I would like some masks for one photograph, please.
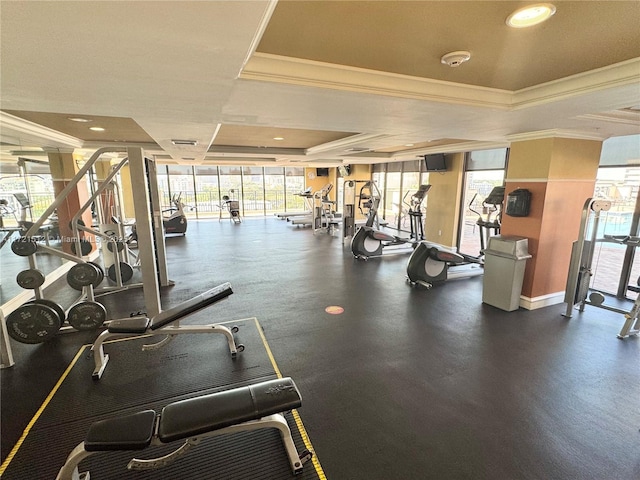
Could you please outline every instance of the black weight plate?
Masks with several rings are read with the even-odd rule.
[[[14,240],[11,244],[11,249],[15,255],[26,257],[35,254],[37,250],[37,245],[36,241],[30,238],[24,237]]]
[[[58,331],[62,325],[62,321],[54,309],[47,305],[32,303],[28,303],[23,305],[10,314],[6,319],[7,331],[10,337],[19,342],[27,344],[35,344],[42,343],[52,338]]]
[[[71,267],[66,276],[67,283],[73,288],[81,291],[84,286],[92,285],[99,280],[99,270],[93,263],[78,263]]]
[[[25,289],[35,289],[43,285],[45,281],[45,275],[40,270],[36,269],[28,269],[22,271],[17,274],[16,280],[19,286]]]
[[[124,242],[118,241],[116,241],[115,244],[118,252],[120,252],[124,250],[125,246]],[[115,251],[114,250],[114,242],[108,241],[107,245],[107,249],[111,252]]]
[[[88,263],[95,266],[98,272],[98,279],[92,284],[94,288],[97,288],[104,279],[105,274],[103,269],[98,263],[89,261],[91,262],[86,262]]]
[[[76,304],[71,307],[67,316],[67,320],[71,326],[80,331],[93,330],[98,328],[106,321],[107,313],[106,308],[100,303],[88,301],[84,301]]]
[[[85,222],[81,219],[78,219],[77,222],[77,224],[82,226],[86,226]],[[69,229],[72,230],[73,230],[73,221],[70,221],[69,224]]]
[[[121,273],[122,283],[128,282],[133,276],[133,269],[128,263],[124,262],[120,262],[120,267]],[[115,282],[117,278],[116,274],[116,270],[115,263],[108,268],[107,274],[110,279]]]
[[[58,315],[62,323],[64,323],[66,316],[65,310],[57,302],[47,299],[36,299],[26,303],[31,304],[35,303],[38,304],[46,305],[54,309]]]
[[[87,240],[81,238],[80,243],[80,247],[82,256],[85,256],[89,254],[93,250],[93,246],[92,243]],[[71,251],[75,254],[77,254],[76,242],[74,241],[72,242],[71,243]]]

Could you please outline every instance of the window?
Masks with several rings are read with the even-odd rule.
[[[500,208],[496,210],[490,206],[484,206],[483,202],[494,187],[504,185],[504,176],[508,154],[508,149],[495,149],[491,150],[468,152],[465,158],[464,188],[461,206],[460,222],[458,230],[458,252],[473,256],[481,256],[482,243],[487,246],[487,239],[489,234],[493,234],[494,230],[488,231],[478,226],[477,221],[481,218],[486,221],[494,221],[500,212]]]

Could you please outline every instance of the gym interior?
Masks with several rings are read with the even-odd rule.
[[[0,171],[0,350],[1,479],[192,479],[640,479],[639,344],[640,324],[640,72],[640,9],[636,2],[569,2],[534,5],[551,16],[544,23],[522,29],[521,2],[290,2],[263,0],[252,2],[123,2],[0,2],[3,54]],[[497,64],[507,34],[514,49],[539,45],[547,60],[515,60],[510,72]],[[560,69],[560,62],[574,46],[598,35],[598,45]],[[428,47],[434,66],[418,67],[409,47],[420,42]],[[210,55],[197,70],[181,53]],[[58,35],[82,25],[76,37]],[[26,38],[21,26],[37,25]],[[446,34],[459,40],[437,44]]]

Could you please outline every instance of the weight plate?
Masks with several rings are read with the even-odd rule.
[[[71,267],[66,276],[67,283],[73,288],[81,291],[84,286],[94,285],[99,279],[99,272],[97,267],[91,263],[78,263]]]
[[[23,305],[10,314],[6,319],[7,331],[10,337],[19,342],[27,344],[35,344],[42,343],[52,338],[58,331],[62,325],[62,321],[55,310],[50,306],[38,303],[28,303]]]
[[[64,323],[66,316],[65,310],[57,302],[47,299],[36,299],[25,303],[28,304],[39,304],[46,305],[54,309],[58,315],[62,323]]]
[[[40,270],[36,269],[28,269],[22,271],[17,274],[16,280],[19,286],[25,289],[35,289],[43,285],[45,281],[45,275]]]
[[[77,222],[77,224],[82,226],[86,226],[85,222],[81,219],[78,219]],[[69,224],[69,229],[72,230],[73,230],[73,221],[70,221]]]
[[[128,282],[133,276],[133,269],[128,263],[124,262],[120,262],[120,267],[122,283]],[[108,268],[107,275],[112,281],[116,282],[117,276],[115,263]]]
[[[116,241],[115,244],[118,252],[120,252],[124,250],[125,246],[124,242],[118,241]],[[115,251],[114,250],[114,242],[108,241],[107,245],[107,249],[111,252]]]
[[[95,283],[92,284],[94,288],[97,288],[104,279],[105,274],[103,269],[98,263],[94,262],[86,262],[88,263],[95,266],[98,272],[98,278]]]
[[[93,249],[93,247],[92,243],[87,240],[81,238],[80,243],[81,255],[84,256],[88,255]],[[77,254],[76,242],[72,240],[71,245],[71,249],[72,253]]]
[[[88,301],[84,301],[76,304],[70,308],[67,316],[67,320],[71,326],[80,331],[93,330],[98,328],[106,321],[107,313],[106,308],[100,303]]]
[[[11,249],[15,255],[26,257],[35,254],[37,250],[37,245],[36,241],[31,238],[26,237],[22,237],[15,240],[11,244]]]

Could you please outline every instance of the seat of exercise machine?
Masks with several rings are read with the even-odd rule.
[[[156,330],[165,326],[209,305],[225,298],[233,293],[230,282],[226,282],[160,313],[151,319],[144,317],[137,317],[112,321],[109,325],[108,330],[111,333],[130,334],[142,334],[147,332],[147,330]]]
[[[193,436],[278,413],[300,407],[301,399],[298,389],[291,378],[286,377],[212,394],[184,400],[172,403],[164,407],[161,414],[158,431],[158,437],[164,443]]]
[[[92,424],[89,429],[84,444],[85,451],[135,450],[141,450],[150,445],[154,431],[156,412],[152,410],[147,410],[137,413],[120,417],[98,421]]]
[[[157,436],[162,443],[189,438],[216,430],[290,410],[301,406],[301,396],[292,378],[286,377],[174,402],[164,407],[159,418]],[[91,425],[84,442],[85,451],[142,450],[150,445],[155,432],[156,414],[155,410],[145,410],[134,414],[98,421]]]

